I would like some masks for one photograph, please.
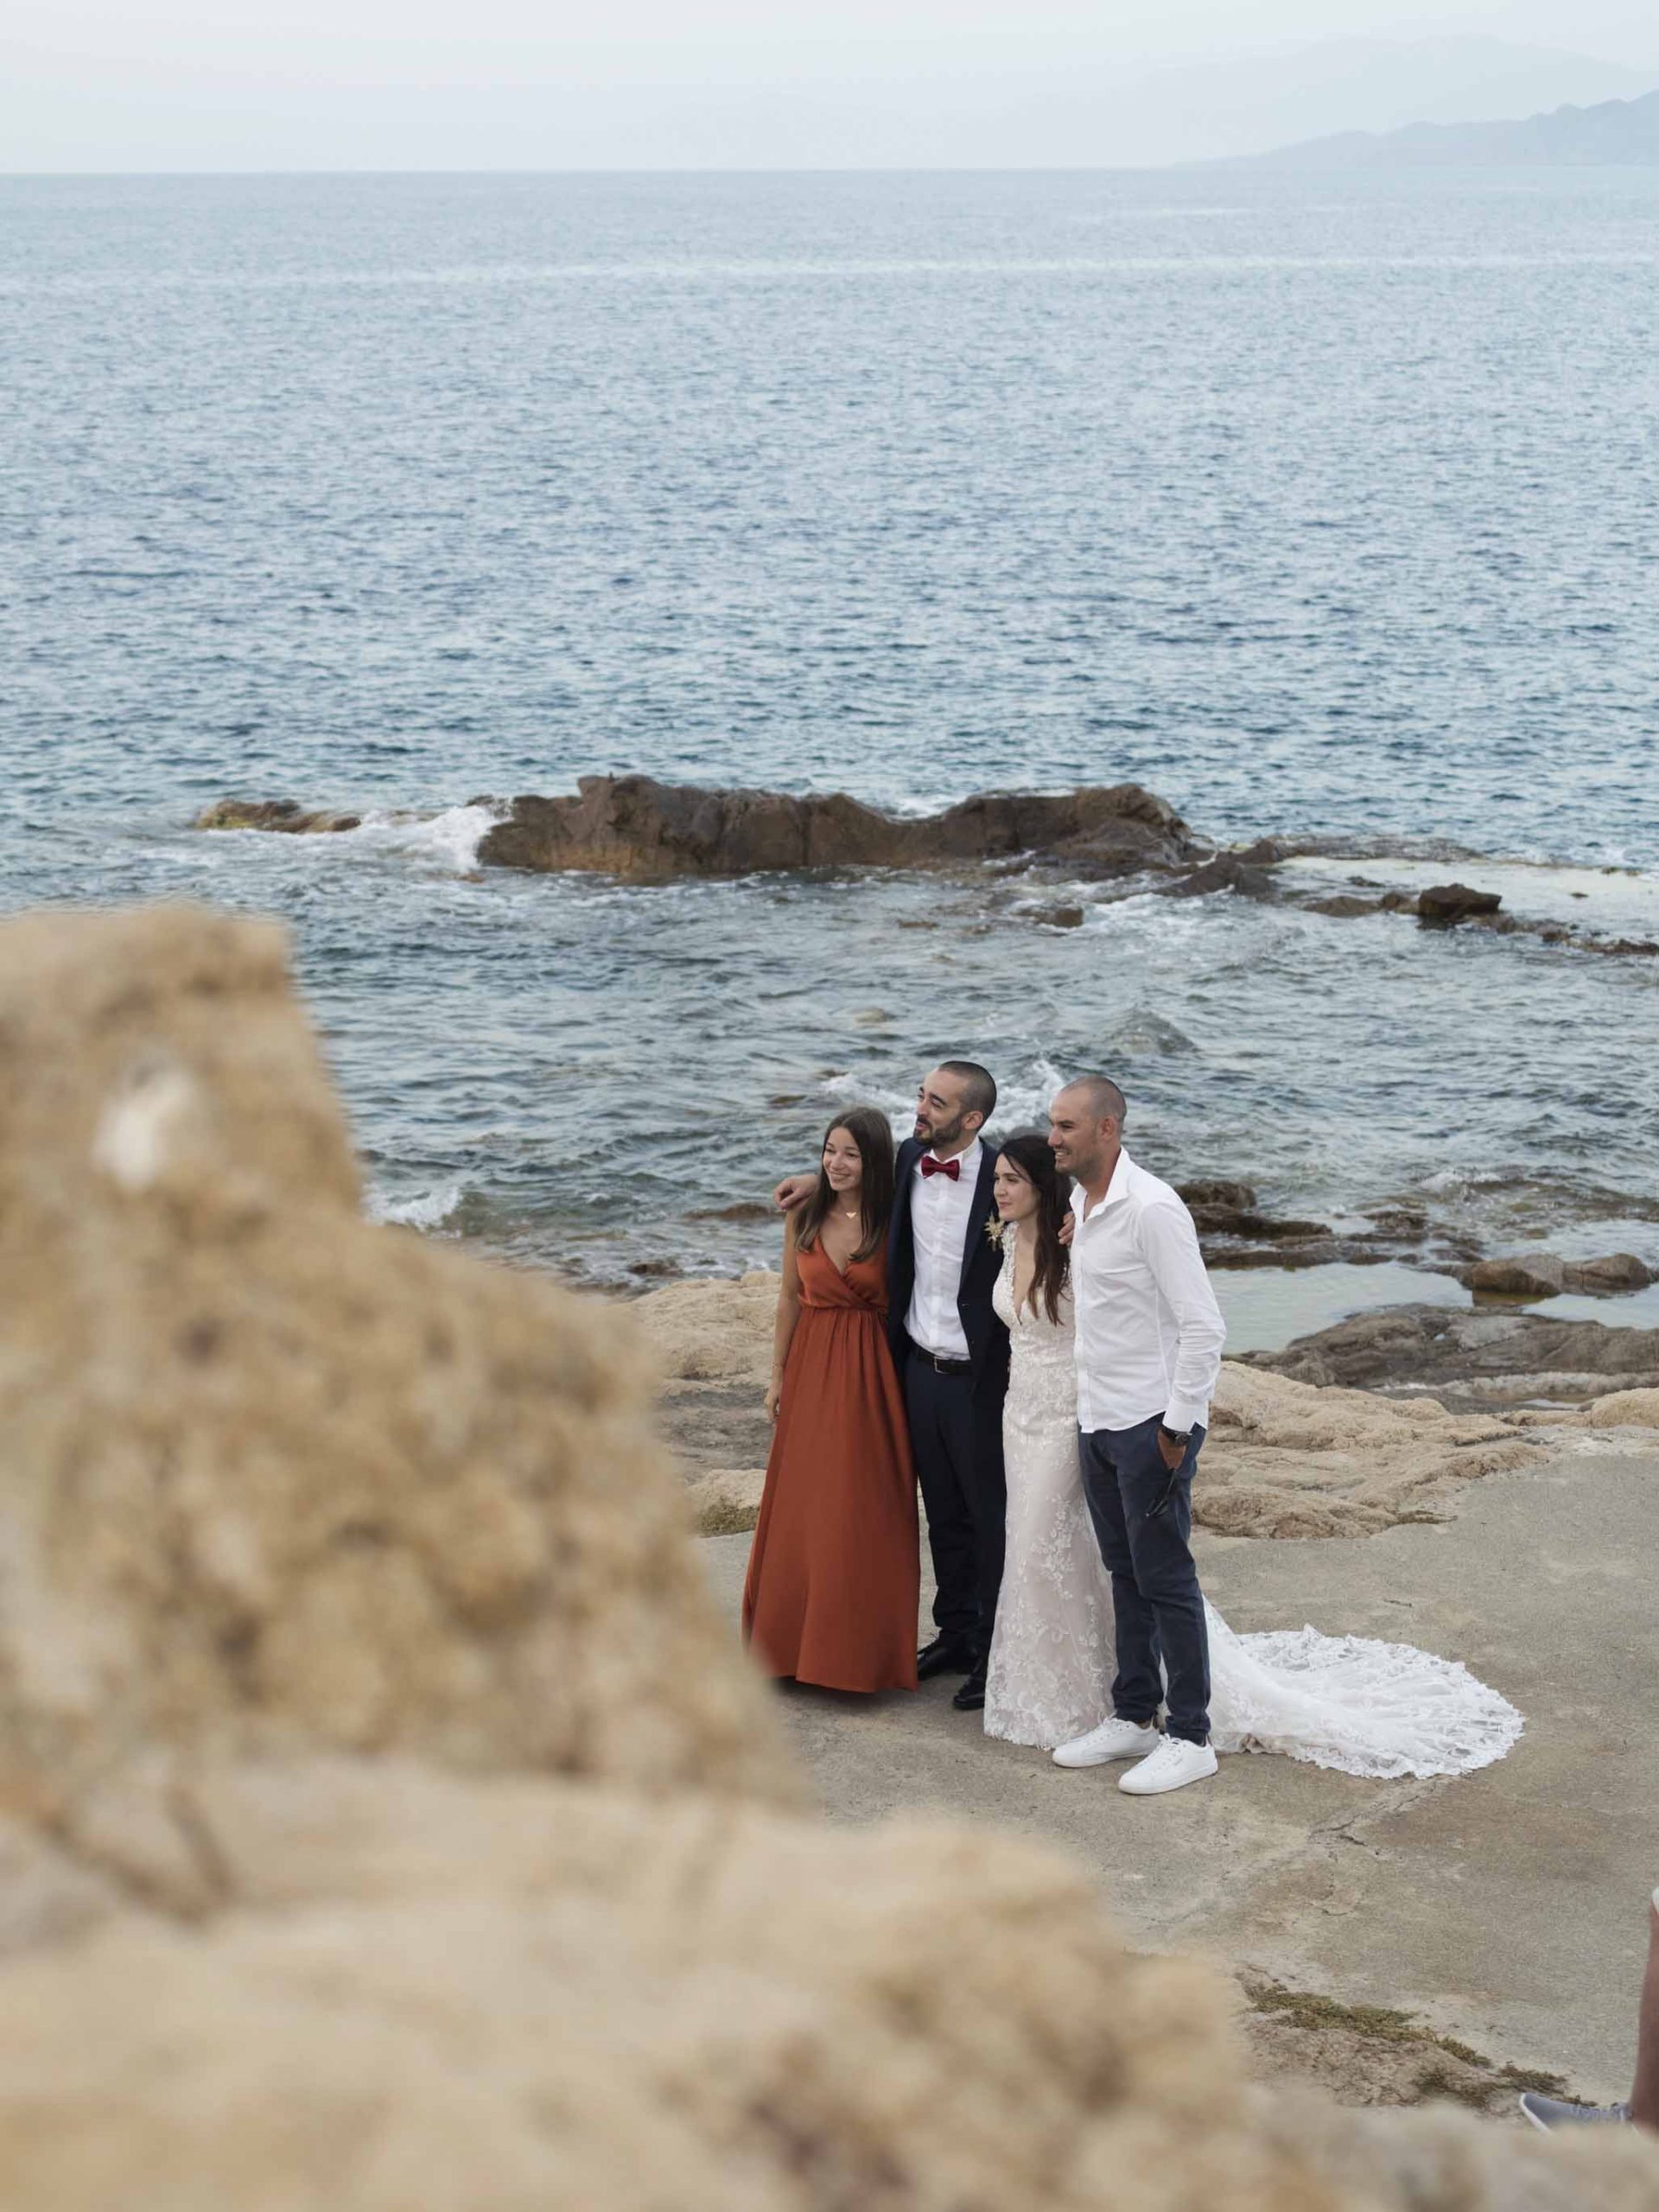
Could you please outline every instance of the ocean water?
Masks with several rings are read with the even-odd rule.
[[[1339,840],[1306,880],[1501,879],[1507,906],[1617,934],[1659,936],[1659,172],[1271,177],[1220,170],[1164,175],[0,180],[0,321],[7,424],[0,490],[0,906],[187,896],[283,916],[384,1214],[601,1280],[655,1259],[721,1271],[771,1254],[770,1224],[722,1217],[807,1157],[835,1103],[870,1097],[899,1113],[933,1057],[970,1052],[1004,1083],[1003,1127],[1034,1116],[1065,1070],[1104,1064],[1131,1095],[1131,1146],[1163,1173],[1243,1175],[1275,1210],[1347,1223],[1403,1196],[1491,1245],[1659,1251],[1659,1146],[1653,1098],[1659,961],[1267,906],[1083,887],[1084,928],[1045,928],[1021,880],[855,876],[641,887],[476,870],[483,797],[569,789],[584,772],[851,792],[913,810],[984,788],[1141,780],[1218,842],[1274,833]],[[360,832],[311,840],[194,833],[195,810],[228,791],[368,809]]]

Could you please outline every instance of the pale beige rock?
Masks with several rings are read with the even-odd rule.
[[[691,1478],[685,1485],[698,1534],[707,1535],[741,1533],[754,1528],[764,1487],[765,1468],[716,1470]]]
[[[1596,1400],[1573,1417],[1588,1426],[1616,1426],[1624,1425],[1659,1427],[1659,1389],[1636,1389],[1608,1394]]]
[[[1116,1939],[1084,1879],[1042,1853],[918,1823],[852,1839],[710,1807],[657,1834],[652,1807],[547,1787],[539,1881],[504,1883],[486,1819],[474,1819],[470,1864],[399,1899],[224,1915],[205,1939],[130,1921],[64,1957],[22,1959],[8,1973],[0,2022],[0,2152],[10,2204],[87,2212],[136,2199],[181,2212],[505,2209],[808,2212],[871,2204],[936,2212],[1129,2203],[1148,2212],[1198,2204],[1257,2212],[1336,2203],[1292,2147],[1264,2153],[1250,2126],[1216,1993],[1202,1971],[1135,1962]]]
[[[1529,1448],[1516,1425],[1494,1414],[1450,1414],[1433,1399],[1393,1400],[1356,1390],[1319,1389],[1234,1362],[1224,1362],[1193,1506],[1199,1522],[1224,1534],[1291,1538],[1370,1533],[1403,1522],[1442,1517],[1460,1484],[1522,1462]],[[749,1389],[758,1407],[768,1377],[778,1277],[758,1271],[738,1282],[680,1284],[654,1294],[632,1306],[671,1382],[664,1411],[669,1435],[689,1464],[705,1455],[709,1437],[726,1450],[747,1438],[760,1454],[765,1430],[734,1416],[726,1394],[734,1384]],[[697,1470],[690,1483],[696,1509],[712,1534],[753,1523],[723,1517],[743,1495],[742,1470]],[[750,1493],[759,1502],[759,1469],[747,1471]]]
[[[683,1281],[652,1293],[632,1303],[629,1312],[644,1333],[664,1375],[672,1380],[686,1382],[735,1381],[751,1382],[763,1394],[771,1372],[772,1348],[779,1280],[775,1273],[757,1269],[734,1281]]]
[[[363,1221],[347,1135],[288,982],[283,938],[265,925],[194,911],[51,916],[0,929],[0,1031],[7,1043],[0,1145],[0,1802],[59,1821],[151,1884],[188,1891],[199,1856],[167,1808],[178,1752],[299,1745],[407,1749],[461,1767],[601,1773],[663,1790],[691,1781],[782,1799],[793,1790],[760,1689],[738,1665],[683,1536],[684,1500],[639,1415],[645,1370],[626,1316]]]
[[[3,1963],[19,1952],[59,1945],[115,1916],[125,1902],[115,1887],[24,1822],[0,1819],[0,1986],[3,1986]]]
[[[1433,1399],[1392,1400],[1355,1390],[1321,1389],[1227,1361],[1216,1392],[1211,1431],[1194,1494],[1194,1514],[1205,1526],[1235,1535],[1286,1538],[1366,1534],[1402,1522],[1442,1518],[1461,1484],[1523,1462],[1532,1447],[1508,1422],[1496,1416],[1450,1414]]]
[[[653,1802],[594,1783],[446,1776],[407,1761],[331,1760],[206,1765],[189,1784],[193,1810],[226,1877],[225,1903],[204,1931],[130,1912],[69,1946],[35,1951],[0,1969],[0,2166],[18,2212],[105,2212],[111,2203],[259,2212],[1649,2212],[1659,2201],[1659,2150],[1639,2145],[1537,2145],[1460,2116],[1373,2130],[1319,2103],[1268,2100],[1244,2081],[1224,1985],[1200,1965],[1137,1959],[1123,1950],[1084,1875],[1047,1851],[944,1822],[911,1820],[849,1834],[747,1803],[690,1793]]]

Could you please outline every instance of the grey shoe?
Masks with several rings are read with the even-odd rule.
[[[1623,2102],[1608,2107],[1586,2105],[1553,2099],[1527,2091],[1519,2096],[1520,2109],[1530,2123],[1546,2133],[1560,2126],[1584,2124],[1630,2123],[1630,2107]]]

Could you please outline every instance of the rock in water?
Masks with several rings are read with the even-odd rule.
[[[999,792],[970,798],[934,817],[912,821],[893,817],[842,795],[799,797],[775,792],[670,785],[643,776],[581,778],[575,798],[519,797],[512,802],[508,817],[485,834],[478,852],[482,862],[537,871],[588,870],[642,879],[863,866],[921,867],[1051,853],[1082,874],[1128,874],[1145,867],[1179,867],[1198,850],[1179,817],[1156,796],[1135,785],[1081,790],[1058,797]]]
[[[1484,1259],[1460,1272],[1460,1279],[1478,1295],[1535,1300],[1558,1294],[1564,1287],[1566,1271],[1564,1262],[1547,1254],[1526,1257],[1497,1257]]]
[[[360,815],[325,810],[305,810],[293,800],[250,801],[228,798],[211,804],[196,818],[193,826],[200,830],[248,830],[301,835],[344,832],[361,827]]]
[[[1659,2201],[1659,2152],[1623,2130],[1572,2145],[1518,2140],[1457,2113],[1384,2126],[1247,2087],[1217,1980],[1199,1964],[1131,1956],[1101,1914],[1091,1880],[1054,1854],[969,1825],[913,1821],[846,1831],[781,1809],[795,1788],[759,1686],[712,1611],[664,1465],[640,1421],[641,1376],[616,1313],[361,1222],[345,1130],[287,985],[281,938],[255,924],[180,912],[33,919],[0,928],[0,1277],[6,1302],[0,1376],[0,2162],[12,2212],[1649,2212]]]
[[[1420,922],[1426,926],[1449,927],[1468,918],[1497,914],[1502,904],[1500,894],[1482,892],[1458,883],[1425,888],[1418,896],[1415,910]]]
[[[1655,1280],[1655,1271],[1637,1255],[1621,1252],[1583,1261],[1569,1261],[1545,1253],[1484,1259],[1459,1271],[1459,1279],[1478,1295],[1540,1300],[1566,1292],[1599,1296],[1615,1296],[1644,1287]]]
[[[1166,888],[1165,895],[1181,897],[1202,896],[1223,891],[1258,900],[1271,900],[1278,895],[1272,876],[1264,869],[1245,861],[1236,855],[1225,853],[1187,874]]]
[[[70,1830],[104,1824],[103,1801],[159,1746],[397,1748],[460,1767],[604,1774],[654,1789],[724,1785],[776,1802],[794,1790],[759,1689],[736,1665],[683,1533],[683,1499],[641,1415],[643,1376],[611,1312],[363,1221],[347,1132],[288,981],[283,938],[271,927],[194,911],[102,916],[51,914],[0,928],[0,1014],[9,1076],[0,1096],[0,1280],[6,1351],[0,1366],[0,1802],[37,1805]]]

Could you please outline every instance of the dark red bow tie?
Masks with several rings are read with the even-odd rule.
[[[954,1181],[959,1179],[960,1164],[958,1159],[940,1160],[928,1154],[921,1160],[921,1172],[925,1179],[941,1173]]]

